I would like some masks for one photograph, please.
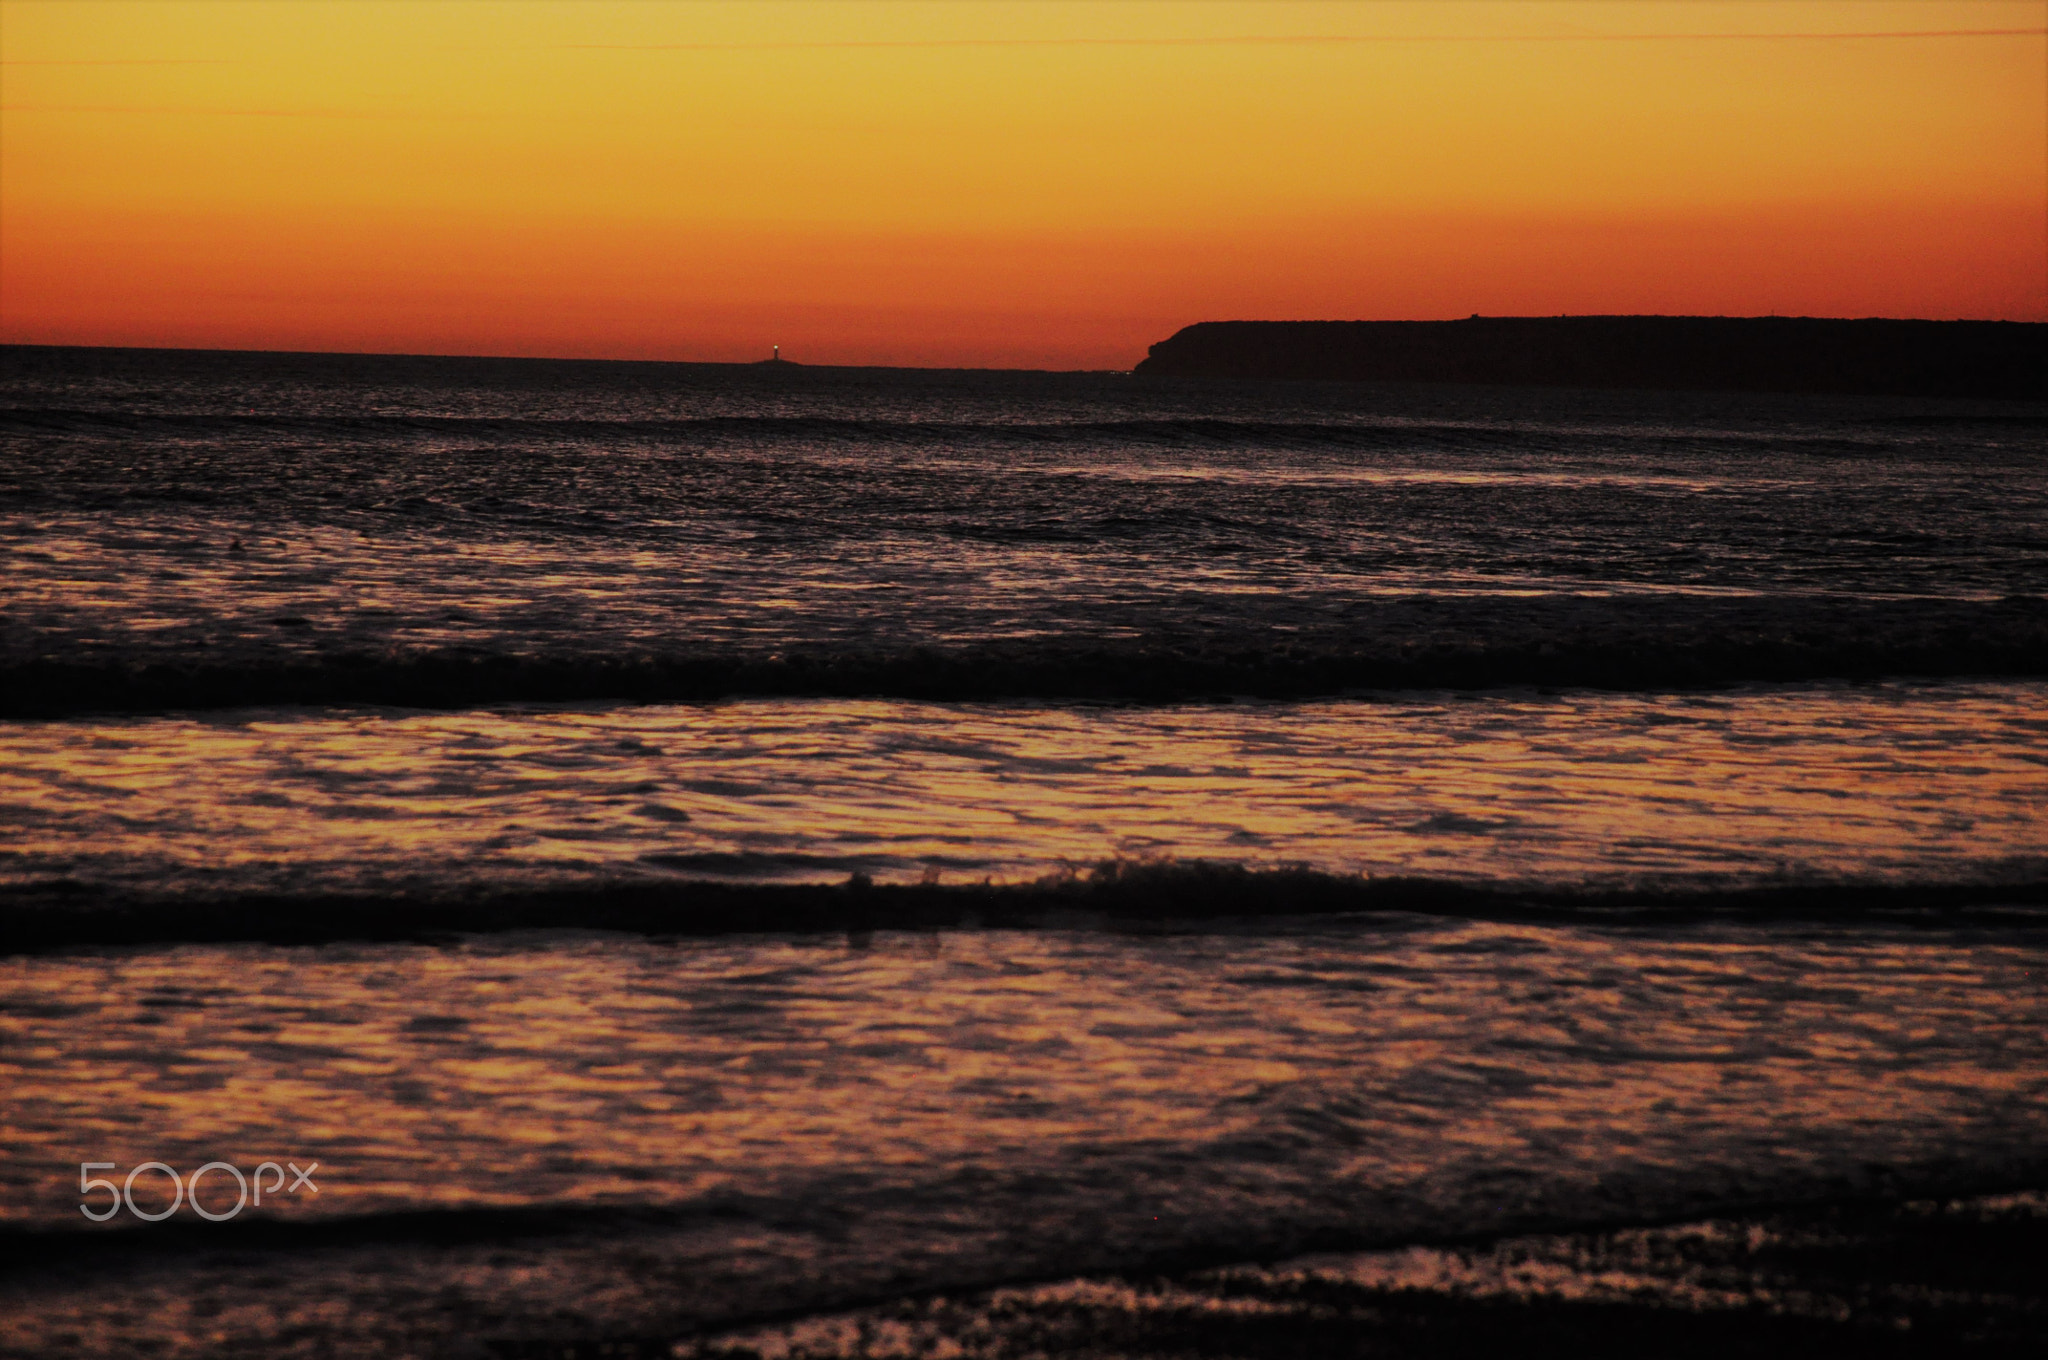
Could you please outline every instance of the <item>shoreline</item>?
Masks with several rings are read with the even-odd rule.
[[[837,1303],[721,1319],[607,1313],[602,1302],[556,1311],[496,1298],[472,1276],[522,1270],[601,1282],[607,1270],[675,1268],[657,1240],[601,1242],[535,1212],[449,1239],[390,1238],[343,1222],[327,1232],[247,1226],[223,1244],[217,1231],[142,1231],[5,1235],[0,1294],[18,1305],[0,1327],[0,1347],[23,1354],[86,1331],[106,1354],[260,1355],[290,1332],[293,1306],[262,1307],[260,1288],[219,1283],[244,1276],[316,1295],[390,1289],[378,1260],[389,1252],[467,1283],[426,1313],[400,1295],[352,1311],[351,1326],[324,1339],[355,1351],[486,1357],[666,1356],[682,1360],[889,1360],[938,1354],[996,1359],[1053,1354],[1096,1360],[1165,1356],[1252,1360],[1302,1355],[1559,1355],[1630,1348],[1662,1355],[1806,1355],[1832,1343],[1869,1355],[2028,1354],[2048,1332],[2048,1287],[2030,1266],[2048,1246],[2048,1192],[2036,1187],[1944,1190],[1924,1185],[1888,1194],[1723,1207],[1645,1222],[1550,1226],[1350,1248],[1333,1241],[1263,1260],[1218,1254],[1000,1282],[854,1291]],[[206,1305],[106,1314],[107,1291],[166,1306],[197,1278],[213,1280]]]
[[[2048,1194],[2031,1190],[1957,1200],[1854,1203],[1718,1215],[1663,1224],[1502,1237],[1156,1274],[1124,1273],[921,1297],[725,1330],[665,1351],[684,1360],[725,1360],[799,1354],[819,1360],[954,1352],[990,1356],[1040,1352],[1101,1358],[1169,1354],[1233,1360],[1316,1353],[1443,1356],[1558,1353],[1590,1343],[1662,1354],[1804,1354],[1823,1344],[1856,1344],[1864,1354],[2021,1353],[2048,1333],[2048,1291],[2023,1263],[2048,1246]]]

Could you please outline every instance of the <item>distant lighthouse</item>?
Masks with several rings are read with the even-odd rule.
[[[771,345],[771,362],[780,362],[779,345]]]

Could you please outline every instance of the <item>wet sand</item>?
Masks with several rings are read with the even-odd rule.
[[[1317,1257],[1172,1275],[1092,1277],[970,1295],[941,1295],[674,1342],[626,1338],[510,1346],[505,1355],[671,1355],[689,1360],[935,1356],[1243,1360],[1298,1356],[1797,1355],[2035,1355],[2048,1334],[2048,1194],[2024,1193],[1959,1201],[1847,1206],[1607,1233],[1511,1237],[1484,1243]]]

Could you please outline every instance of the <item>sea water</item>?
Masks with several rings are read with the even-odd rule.
[[[2011,404],[1456,388],[1186,383],[1078,375],[10,350],[0,402],[0,905],[13,945],[0,962],[0,1226],[11,1262],[6,1342],[32,1349],[411,1353],[546,1336],[667,1335],[945,1287],[1673,1217],[1850,1195],[2038,1188],[2048,1139],[2048,944],[2038,912],[2048,850],[2048,410]],[[209,1223],[151,1170],[103,1225],[79,1164],[317,1168],[308,1185]],[[1144,902],[975,924],[1106,864],[1142,869]],[[868,902],[956,894],[942,929],[874,929]],[[1200,864],[1246,870],[1246,911],[1177,897]],[[662,904],[651,932],[579,930],[625,893]],[[748,903],[809,890],[810,928],[766,930]],[[1454,915],[1372,895],[1388,881],[1467,891]],[[466,931],[405,937],[405,913],[453,904]],[[494,911],[555,892],[548,930]],[[226,1215],[236,1183],[216,1170],[197,1205]]]

